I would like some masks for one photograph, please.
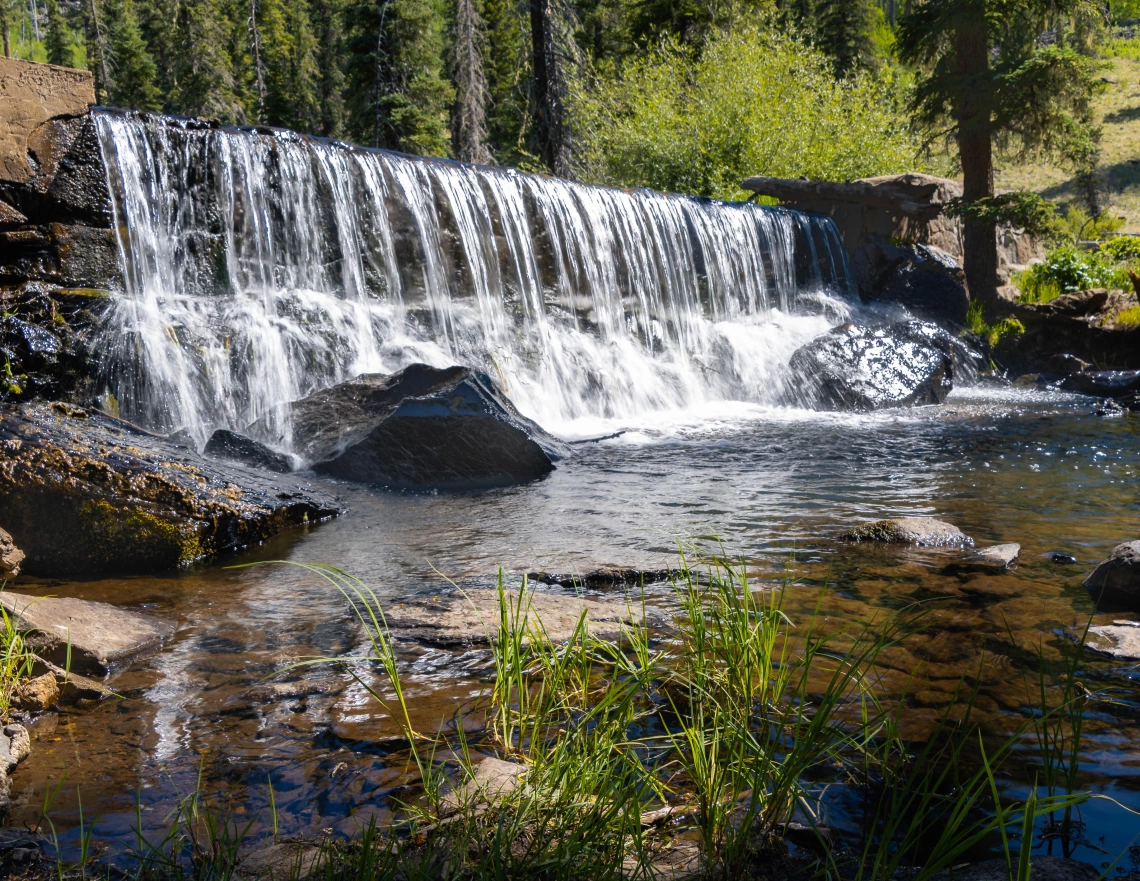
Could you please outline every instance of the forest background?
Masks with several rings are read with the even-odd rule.
[[[224,123],[277,126],[399,151],[508,165],[594,182],[729,198],[741,198],[740,181],[750,174],[842,180],[918,169],[954,175],[953,158],[911,123],[915,73],[899,60],[896,38],[907,0],[0,0],[4,54],[93,70],[99,102],[121,107],[216,119]],[[1127,42],[1120,29],[1140,20],[1140,0],[1106,0],[1092,16],[1057,15],[1044,38],[1101,54]]]

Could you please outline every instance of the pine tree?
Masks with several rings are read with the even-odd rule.
[[[172,31],[164,41],[169,43],[171,54],[169,76],[171,90],[168,94],[167,105],[171,111],[188,115],[216,118],[227,123],[244,122],[247,118],[239,81],[235,74],[231,49],[237,29],[218,0],[166,0],[165,5],[173,8]]]
[[[47,12],[48,16],[47,31],[45,39],[45,47],[48,63],[58,65],[70,67],[74,65],[73,50],[73,37],[65,16],[59,5],[58,0],[47,0]]]
[[[441,0],[383,0],[355,3],[347,13],[351,31],[348,62],[349,134],[366,144],[414,153],[445,156],[449,153],[448,111],[454,97],[452,88],[443,75],[444,16]]]
[[[487,77],[490,102],[488,117],[488,140],[491,151],[500,163],[517,164],[525,158],[524,150],[530,139],[528,104],[529,100],[528,86],[532,74],[529,47],[529,15],[521,13],[515,0],[483,0],[483,14],[486,24],[487,49],[485,71]]]
[[[875,45],[872,37],[877,12],[871,0],[817,0],[814,12],[814,31],[816,44],[833,59],[837,76],[846,77],[861,68],[865,69],[876,66]]]
[[[316,58],[319,113],[318,133],[327,137],[340,136],[344,123],[345,112],[343,92],[345,83],[343,70],[345,62],[344,19],[344,0],[309,0],[309,15],[317,42]]]
[[[259,56],[260,60],[258,96],[262,122],[307,131],[316,130],[319,123],[316,42],[308,16],[307,0],[257,0],[256,27],[251,27],[251,34],[260,37]]]
[[[110,103],[130,109],[156,110],[160,107],[159,94],[155,84],[156,66],[141,35],[132,0],[106,0],[105,12],[106,41],[110,81],[107,85],[107,98]]]
[[[1090,105],[1100,65],[1065,46],[1038,46],[1037,37],[1044,29],[1043,12],[1065,13],[1083,8],[1084,0],[1055,0],[1047,5],[1035,0],[929,0],[915,4],[899,23],[899,58],[922,71],[913,100],[914,120],[935,138],[949,132],[956,146],[963,176],[964,206],[984,206],[994,195],[994,146],[1007,147],[1023,156],[1034,153],[1057,156],[1079,163],[1088,155],[1093,133],[1089,124]],[[997,304],[996,223],[991,213],[980,211],[963,216],[964,268],[971,297],[990,307]]]
[[[85,22],[88,68],[94,72],[96,101],[104,102],[108,100],[108,90],[110,82],[110,71],[108,63],[108,51],[105,30],[101,21],[100,4],[95,0],[87,0],[85,7]]]
[[[455,156],[461,160],[479,163],[488,163],[492,160],[487,145],[487,121],[488,85],[484,70],[485,41],[483,32],[484,24],[474,0],[457,0],[452,68],[457,100],[452,111],[451,124],[452,142]]]

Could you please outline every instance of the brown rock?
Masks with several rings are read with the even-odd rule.
[[[0,582],[16,577],[20,570],[20,565],[25,558],[24,554],[15,544],[11,536],[4,530],[0,528]]]
[[[49,672],[25,681],[16,687],[12,703],[15,708],[27,711],[39,712],[47,709],[59,699],[60,692],[56,677],[53,673]]]
[[[1064,294],[1041,306],[1042,310],[1054,314],[1078,317],[1085,317],[1101,311],[1107,303],[1109,298],[1108,290],[1102,288]]]
[[[47,576],[117,572],[149,572],[178,567],[197,558],[257,544],[288,527],[315,522],[339,513],[335,501],[312,492],[300,481],[205,459],[191,450],[107,415],[61,404],[30,404],[0,409],[0,506],[27,558],[24,571]]]
[[[493,757],[485,757],[474,769],[472,778],[445,795],[440,804],[439,817],[446,818],[464,810],[484,808],[521,787],[527,768],[520,764],[503,761]]]
[[[274,842],[253,852],[240,861],[236,874],[237,878],[267,878],[285,880],[307,877],[315,866],[321,850],[318,846],[296,842]]]
[[[1015,543],[1008,543],[978,549],[965,555],[962,560],[950,565],[947,570],[956,573],[979,573],[1000,574],[1015,566],[1019,557],[1020,545]]]
[[[158,644],[173,633],[173,628],[140,614],[120,609],[108,604],[68,598],[26,596],[4,592],[0,594],[0,603],[12,617],[18,629],[24,632],[27,645],[40,657],[59,665],[65,664],[70,656],[70,670],[106,674],[112,666]]]
[[[965,535],[955,526],[930,517],[905,517],[882,520],[859,526],[841,536],[842,540],[855,542],[872,541],[876,542],[906,544],[928,547],[971,547],[974,543],[973,539]]]
[[[39,125],[54,117],[84,114],[95,103],[94,78],[90,72],[24,61],[13,58],[0,58],[0,104],[5,110],[0,116],[0,179],[23,183],[33,175],[34,169],[28,161],[28,137]]]

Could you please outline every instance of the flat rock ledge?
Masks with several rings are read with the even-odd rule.
[[[204,458],[181,445],[99,412],[59,403],[0,407],[0,509],[17,545],[27,554],[24,567],[29,574],[52,577],[120,573],[149,573],[173,568],[204,557],[257,544],[287,528],[321,520],[340,513],[336,500],[313,491],[297,479],[278,476]]]
[[[1140,611],[1140,541],[1131,541],[1116,546],[1110,554],[1084,582],[1084,586],[1091,594],[1099,611]]]
[[[84,673],[105,674],[134,655],[156,646],[173,634],[174,627],[147,616],[118,608],[109,604],[69,598],[28,596],[1,592],[0,604],[13,618],[18,629],[26,634],[27,645],[40,657],[57,665],[66,665],[70,646],[70,669]]]
[[[901,517],[881,520],[858,526],[841,536],[842,540],[856,543],[869,542],[913,545],[923,547],[949,547],[966,548],[973,547],[974,540],[949,523],[928,517]]]
[[[1121,660],[1140,660],[1140,622],[1128,621],[1117,621],[1110,625],[1090,626],[1085,646],[1091,651]]]
[[[480,588],[446,595],[434,599],[409,602],[386,610],[387,621],[395,635],[442,647],[489,645],[498,633],[500,625],[500,603],[498,590]],[[529,635],[539,626],[551,642],[565,642],[571,638],[582,613],[586,613],[590,635],[603,639],[618,639],[625,628],[661,617],[660,611],[640,604],[598,600],[551,592],[528,591],[522,601],[522,613],[517,618],[510,612],[513,627],[526,627]],[[519,591],[507,590],[505,595],[512,610],[519,608]]]

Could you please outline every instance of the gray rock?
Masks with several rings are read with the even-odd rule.
[[[914,545],[928,547],[972,547],[975,541],[964,534],[955,526],[930,517],[902,517],[882,520],[859,526],[840,536],[844,541],[859,542],[866,541]]]
[[[1140,611],[1140,540],[1119,544],[1084,582],[1084,586],[1091,594],[1099,611],[1121,610]]]
[[[540,478],[554,469],[554,462],[566,455],[568,449],[516,410],[488,375],[463,367],[440,369],[416,363],[391,376],[363,375],[285,406],[288,412],[269,414],[246,429],[252,435],[284,448],[286,437],[273,427],[291,423],[292,448],[313,470],[350,480],[379,483],[404,488],[469,489],[509,485]]]
[[[1090,626],[1085,645],[1089,650],[1122,660],[1140,660],[1140,622],[1118,621],[1111,625]]]
[[[1100,398],[1110,398],[1123,397],[1140,392],[1140,370],[1121,370],[1117,371],[1081,372],[1069,375],[1059,385],[1062,390]]]
[[[514,792],[522,785],[526,770],[524,765],[505,761],[492,757],[485,757],[473,770],[473,776],[460,786],[445,794],[440,803],[439,816],[445,818],[456,814],[463,810],[475,810],[484,809],[500,799]]]
[[[1054,856],[1034,855],[1030,861],[1030,881],[1095,881],[1101,875],[1096,868],[1089,864]],[[934,881],[1009,881],[1008,869],[1004,859],[993,859],[948,872],[940,873],[934,876]]]
[[[3,592],[0,596],[0,603],[14,619],[18,628],[25,633],[28,646],[40,656],[58,665],[66,664],[70,646],[70,670],[104,674],[114,665],[158,644],[173,633],[172,627],[140,614],[120,609],[108,604],[68,598],[26,596]]]
[[[261,443],[236,432],[225,429],[218,429],[211,436],[207,442],[203,451],[206,456],[240,462],[249,466],[281,474],[293,472],[293,464],[290,457],[276,451]]]
[[[4,530],[0,528],[0,582],[16,577],[19,573],[21,564],[25,557],[24,553],[17,548],[11,536]]]
[[[388,622],[397,635],[440,646],[486,645],[497,636],[500,625],[500,608],[498,590],[474,589],[429,600],[411,601],[385,610]],[[625,627],[642,621],[642,604],[603,601],[556,593],[528,591],[522,601],[522,612],[516,617],[511,613],[511,626],[532,627],[540,623],[547,637],[553,642],[563,642],[571,638],[582,612],[586,613],[590,633],[598,638],[617,639]],[[506,596],[512,610],[520,605],[519,593],[508,589]],[[645,612],[651,617],[659,615],[658,609],[646,608]]]
[[[0,769],[7,773],[12,772],[20,762],[24,760],[31,752],[31,742],[29,733],[23,725],[17,724],[8,724],[0,733]]]
[[[973,356],[967,347],[934,324],[912,321],[867,327],[845,324],[803,346],[793,354],[788,367],[796,382],[788,397],[790,403],[815,409],[861,411],[942,403],[953,387],[957,364],[963,372]]]
[[[1020,545],[1015,543],[1008,543],[978,549],[966,554],[961,561],[950,564],[947,569],[955,573],[977,573],[1000,574],[1016,566],[1020,551]]]

